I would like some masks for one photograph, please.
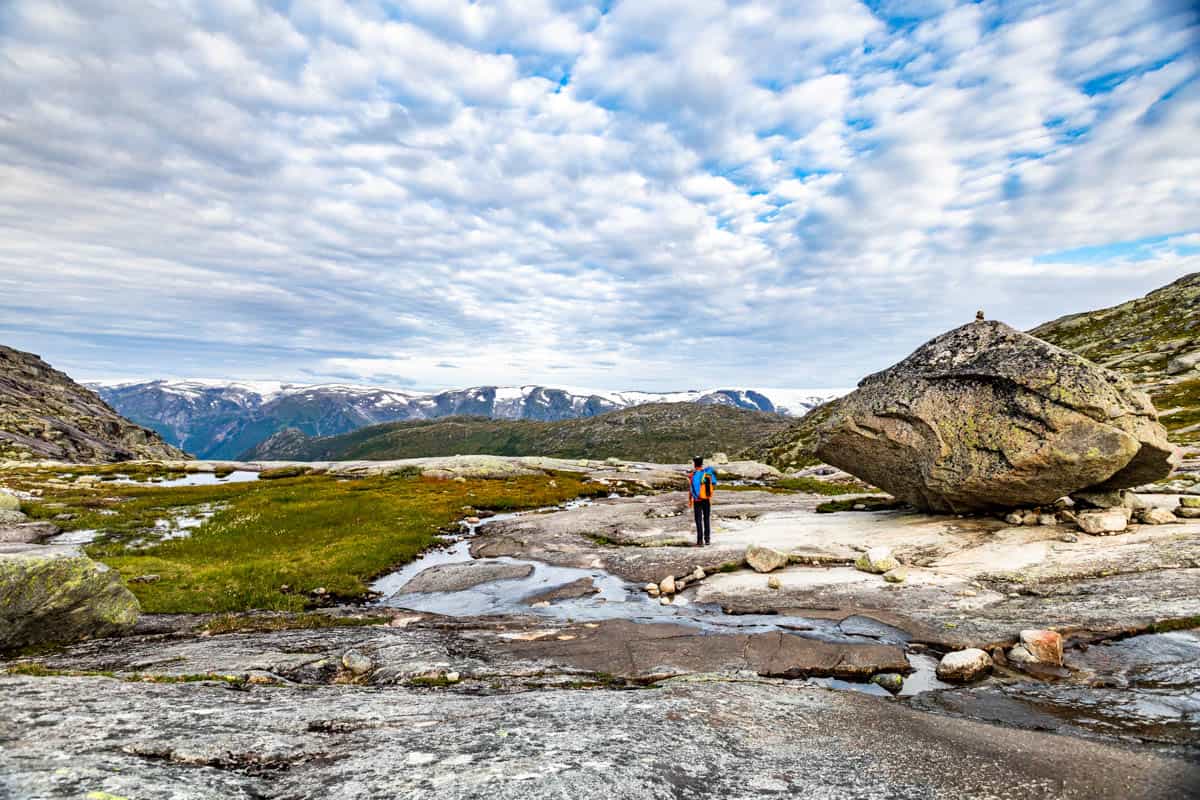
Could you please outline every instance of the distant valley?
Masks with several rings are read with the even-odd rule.
[[[690,403],[756,411],[777,418],[800,415],[841,393],[836,390],[781,390],[723,389],[666,393],[626,392],[602,392],[531,385],[519,387],[485,386],[431,393],[337,384],[311,385],[188,380],[113,384],[89,384],[104,400],[126,418],[158,432],[168,442],[202,459],[235,459],[278,433],[291,430],[307,438],[336,436],[383,423],[430,420],[462,416],[495,420],[551,422],[591,418],[608,412],[650,404]]]

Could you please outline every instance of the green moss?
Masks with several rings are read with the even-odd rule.
[[[851,494],[857,494],[871,491],[871,487],[863,483],[856,481],[846,483],[826,481],[810,477],[801,477],[797,478],[787,478],[777,481],[773,485],[780,488],[802,493],[832,496]]]
[[[817,513],[832,513],[850,511],[864,511],[869,512],[897,510],[906,507],[905,503],[890,497],[882,496],[869,497],[830,501],[823,503],[816,508]]]
[[[444,675],[437,675],[435,676],[417,676],[409,679],[406,683],[410,686],[425,688],[443,688],[457,684],[457,681],[453,681]]]
[[[1183,630],[1200,629],[1200,616],[1191,616],[1187,617],[1160,621],[1150,626],[1149,630],[1153,633],[1163,633]]]

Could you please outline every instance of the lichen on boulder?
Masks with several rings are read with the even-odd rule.
[[[939,512],[959,512],[1045,505],[1078,490],[1112,491],[1161,479],[1169,475],[1180,457],[1168,438],[1147,395],[1133,388],[1127,380],[1076,355],[997,322],[975,322],[934,338],[894,367],[864,378],[856,391],[839,401],[817,433],[817,456],[919,508]]]
[[[138,601],[121,582],[119,574],[100,563],[93,561],[76,548],[68,546],[46,546],[27,544],[0,544],[0,652],[41,644],[70,642],[120,633],[133,627],[140,613]]]

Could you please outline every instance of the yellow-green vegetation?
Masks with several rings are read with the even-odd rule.
[[[1161,421],[1172,434],[1172,441],[1187,444],[1200,442],[1200,377],[1167,385],[1153,395],[1156,406],[1161,412],[1167,412],[1160,417]]]
[[[74,517],[56,522],[66,529],[100,529],[105,535],[86,548],[89,555],[119,570],[146,612],[233,612],[254,609],[301,611],[328,599],[357,600],[367,596],[369,579],[410,561],[438,540],[438,534],[472,509],[502,511],[553,505],[572,498],[606,493],[606,488],[570,473],[460,482],[415,476],[380,476],[348,481],[320,475],[221,485],[162,487],[151,484],[47,485],[43,500],[22,505],[35,518]],[[206,504],[216,511],[186,538],[155,540],[155,522]],[[0,482],[11,486],[18,482],[12,473],[2,473]],[[130,580],[149,575],[159,576],[151,583]]]
[[[886,511],[904,508],[906,504],[888,496],[874,496],[828,501],[816,507],[817,513],[831,513],[847,511]]]
[[[864,483],[857,481],[840,482],[826,481],[811,477],[783,478],[774,483],[775,487],[796,492],[829,496],[833,496],[862,493],[872,491],[871,487]]]
[[[836,408],[837,400],[833,400],[812,410],[802,418],[751,448],[741,453],[740,457],[761,461],[782,470],[799,469],[821,463],[815,454],[817,431],[829,418]]]

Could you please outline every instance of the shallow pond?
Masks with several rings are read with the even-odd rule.
[[[259,473],[255,471],[243,470],[236,470],[219,478],[215,473],[207,472],[188,473],[178,478],[168,480],[164,479],[147,481],[135,479],[127,475],[120,475],[111,483],[126,484],[144,484],[149,483],[158,487],[200,486],[247,482],[259,480]]]

